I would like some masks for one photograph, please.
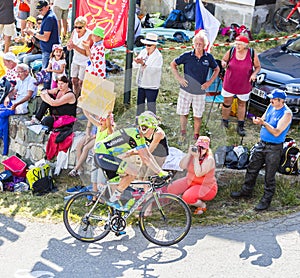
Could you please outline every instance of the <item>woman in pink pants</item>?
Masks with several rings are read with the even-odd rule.
[[[168,192],[177,195],[182,195],[183,200],[190,205],[197,207],[194,214],[202,214],[206,209],[205,201],[210,201],[216,196],[218,188],[215,176],[215,162],[213,154],[209,148],[210,140],[208,136],[199,136],[195,145],[190,147],[187,154],[180,162],[180,167],[183,169],[187,169],[187,173],[186,177],[173,181],[168,187]]]

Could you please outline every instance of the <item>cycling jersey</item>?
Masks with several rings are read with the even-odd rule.
[[[109,154],[113,156],[118,156],[116,155],[122,154],[132,149],[136,149],[137,150],[146,147],[146,142],[144,137],[141,137],[138,128],[125,128],[116,131],[95,145],[95,153],[100,154]]]

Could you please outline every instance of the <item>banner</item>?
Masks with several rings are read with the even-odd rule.
[[[109,111],[113,111],[116,95],[114,92],[114,83],[105,79],[96,76],[91,74],[92,73],[85,72],[85,78],[84,78],[81,92],[81,96],[78,98],[78,102],[77,106],[91,113],[100,117],[106,117]]]
[[[129,4],[129,0],[113,0],[115,1],[107,0],[77,0],[76,7],[76,17],[81,16],[85,16],[88,21],[88,28],[92,30],[96,25],[105,29],[104,47],[109,49],[122,46],[125,44],[127,31],[128,14]]]
[[[201,0],[196,0],[196,12],[195,33],[203,29],[206,31],[210,46],[212,46],[217,36],[219,31],[220,23],[204,6]]]

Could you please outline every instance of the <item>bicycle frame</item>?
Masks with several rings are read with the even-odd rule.
[[[290,20],[295,21],[295,20],[291,18],[294,13],[298,10],[298,7],[300,10],[300,1],[297,1],[297,2],[291,11],[286,18],[286,20]],[[289,1],[294,4],[295,1]]]

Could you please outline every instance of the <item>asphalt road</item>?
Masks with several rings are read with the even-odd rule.
[[[187,237],[180,243],[172,247],[158,247],[148,242],[142,235],[138,228],[127,228],[127,234],[119,237],[110,234],[104,240],[91,244],[82,243],[70,237],[62,223],[58,224],[31,222],[25,219],[9,218],[0,214],[0,277],[8,278],[13,277],[21,278],[38,277],[132,277],[146,277],[150,278],[159,277],[219,277],[258,277],[293,278],[300,277],[300,212],[286,217],[268,221],[245,224],[203,227],[193,227]]]

